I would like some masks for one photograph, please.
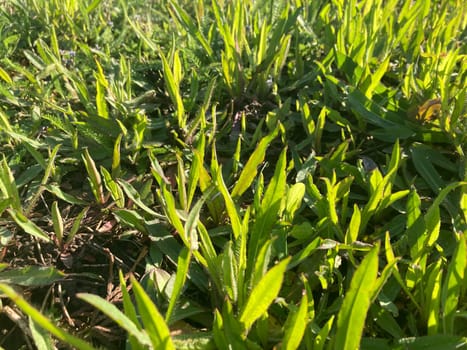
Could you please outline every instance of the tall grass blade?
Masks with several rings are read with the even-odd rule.
[[[465,288],[466,284],[466,277],[465,273],[467,264],[467,256],[466,239],[464,235],[460,235],[455,252],[454,253],[449,264],[446,276],[443,285],[441,293],[442,316],[443,332],[446,334],[454,334],[456,313],[461,297],[462,288]]]
[[[308,320],[308,314],[307,316],[308,306],[308,298],[306,293],[304,293],[301,300],[299,308],[295,312],[291,312],[285,324],[285,332],[281,349],[288,350],[294,350],[298,348],[304,335]]]
[[[83,161],[85,165],[86,170],[88,174],[89,184],[90,182],[91,189],[97,202],[100,204],[105,204],[105,198],[100,174],[98,171],[94,161],[91,157],[87,149],[85,149],[82,156]]]
[[[134,293],[140,316],[145,329],[148,334],[152,344],[155,349],[168,350],[175,350],[170,334],[169,329],[164,319],[150,298],[139,283],[133,278],[131,278]]]
[[[168,308],[166,313],[165,320],[168,323],[170,323],[171,317],[175,307],[176,303],[179,298],[186,281],[188,275],[191,258],[191,250],[186,247],[183,247],[178,257],[177,266],[177,270],[172,292],[170,299]]]
[[[255,321],[265,313],[273,301],[277,296],[280,290],[286,269],[291,258],[288,258],[283,260],[275,266],[269,270],[253,289],[244,307],[240,313],[240,321],[245,331],[248,331]]]
[[[250,157],[241,173],[239,178],[233,189],[231,194],[232,198],[236,198],[242,195],[250,186],[256,176],[258,167],[264,160],[266,150],[269,145],[273,139],[277,136],[278,132],[278,127],[272,133],[262,139],[259,143],[255,150]]]
[[[30,220],[21,212],[14,209],[7,209],[8,212],[13,219],[18,225],[22,229],[27,233],[31,235],[44,241],[49,242],[50,240],[47,233],[45,232],[33,222]]]
[[[0,283],[0,291],[13,301],[17,306],[35,322],[41,327],[49,332],[59,339],[68,344],[80,350],[95,350],[95,348],[86,342],[80,339],[73,336],[61,328],[55,325],[47,318],[41,314],[41,312],[32,306],[20,295],[12,288],[5,284]]]
[[[346,294],[342,305],[337,317],[337,328],[333,345],[337,349],[357,349],[360,345],[360,340],[362,336],[366,317],[370,305],[372,293],[377,276],[378,270],[378,261],[379,245],[376,245],[365,257],[353,275],[349,289]]]
[[[150,339],[146,333],[138,328],[129,317],[128,317],[113,304],[103,298],[93,294],[85,293],[78,293],[77,297],[87,302],[106,315],[115,322],[123,329],[131,335],[137,338],[142,345],[149,346],[151,345]]]

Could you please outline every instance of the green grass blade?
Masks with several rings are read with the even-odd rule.
[[[125,278],[121,270],[119,270],[119,277],[120,287],[122,292],[123,306],[123,311],[126,317],[128,317],[132,323],[136,326],[138,330],[142,330],[142,327],[138,318],[136,310],[127,288],[127,286],[125,282]],[[139,349],[140,344],[141,344],[137,337],[135,337],[130,334],[129,337],[129,342],[134,349]]]
[[[172,340],[170,336],[170,331],[164,319],[150,298],[139,283],[133,278],[131,278],[134,293],[140,316],[145,329],[148,334],[154,348],[164,350],[175,350]]]
[[[232,198],[236,198],[242,195],[250,186],[256,176],[258,166],[264,161],[266,150],[269,145],[273,139],[277,136],[278,132],[278,127],[272,133],[262,139],[259,143],[255,150],[250,157],[241,173],[239,178],[232,191]]]
[[[161,216],[160,215],[150,208],[141,200],[139,192],[129,183],[127,181],[121,180],[116,180],[119,185],[123,190],[129,199],[130,199],[139,207],[152,216],[157,217]]]
[[[285,332],[282,345],[282,349],[287,350],[294,350],[298,348],[300,344],[306,328],[308,320],[308,298],[306,293],[304,293],[301,300],[300,305],[297,311],[290,313],[285,325]]]
[[[13,300],[16,305],[25,313],[30,317],[41,327],[49,332],[59,339],[79,350],[95,350],[95,348],[86,342],[70,334],[59,327],[53,324],[49,319],[44,316],[35,308],[28,303],[22,296],[15,292],[12,288],[5,284],[0,283],[0,291],[4,293],[8,297]]]
[[[63,219],[59,210],[57,201],[52,202],[52,209],[51,207],[53,225],[55,234],[60,245],[62,245],[64,232]]]
[[[105,200],[102,184],[101,177],[98,171],[94,161],[91,157],[88,150],[85,149],[82,156],[83,161],[87,172],[90,185],[93,193],[96,200],[99,204],[104,204]]]
[[[250,295],[243,309],[240,314],[240,321],[247,332],[254,322],[266,312],[270,305],[277,296],[280,290],[286,269],[291,258],[288,258],[283,260],[268,271],[264,276],[252,290]]]
[[[346,244],[350,244],[357,240],[360,229],[361,217],[361,213],[359,208],[357,204],[354,204],[354,208],[352,216],[345,237],[345,242]]]
[[[456,249],[449,264],[442,290],[441,295],[443,326],[444,334],[454,334],[454,321],[457,308],[460,307],[459,302],[461,299],[461,289],[467,284],[465,274],[467,263],[467,256],[466,239],[464,235],[460,235]]]
[[[334,315],[330,317],[330,318],[321,329],[317,335],[315,339],[313,349],[316,350],[323,350],[329,333],[331,330],[335,317]]]
[[[9,198],[12,208],[18,211],[22,210],[21,206],[21,202],[16,184],[12,173],[4,157],[0,163],[0,190],[5,197]]]
[[[130,335],[136,337],[141,344],[147,346],[151,345],[150,339],[146,333],[138,328],[132,320],[128,317],[113,304],[101,297],[97,295],[86,293],[78,293],[77,297],[85,301],[96,308],[106,315],[115,322]]]
[[[12,269],[5,271],[0,271],[0,282],[4,283],[8,283],[10,285],[18,285],[28,287],[46,286],[46,285],[57,282],[64,279],[67,276],[62,272],[53,267],[29,266],[17,269]]]
[[[231,225],[235,240],[242,236],[242,225],[240,215],[238,210],[224,182],[222,175],[222,170],[220,167],[217,172],[216,184],[218,188],[224,199],[228,215],[230,219]]]
[[[339,349],[355,349],[359,348],[360,343],[365,323],[366,316],[370,305],[372,293],[377,276],[378,268],[378,259],[379,245],[376,245],[364,258],[352,277],[350,288],[345,295],[344,300],[337,317],[337,330],[334,339],[334,348]]]
[[[111,195],[112,198],[115,202],[118,208],[123,208],[125,205],[125,197],[122,189],[112,177],[108,170],[101,166],[100,171],[103,176],[104,181],[104,185]]]
[[[168,307],[165,318],[165,321],[169,324],[174,309],[177,301],[178,300],[186,281],[188,275],[191,258],[191,250],[184,246],[178,256],[177,266],[177,270],[174,284]]]
[[[436,335],[440,326],[440,318],[439,320],[440,309],[441,278],[443,273],[441,260],[439,260],[435,263],[434,263],[427,268],[426,275],[426,281],[424,285],[425,303],[424,311],[426,315],[427,327],[427,335]]]
[[[50,334],[45,330],[34,322],[30,316],[29,318],[29,328],[31,332],[31,336],[34,341],[34,344],[37,348],[37,350],[51,350],[55,348]]]
[[[46,232],[45,232],[33,222],[27,218],[24,214],[14,209],[7,209],[8,212],[13,219],[18,225],[22,229],[27,233],[44,241],[49,242],[50,240]]]
[[[167,90],[176,108],[176,113],[178,122],[178,126],[183,130],[185,129],[186,125],[184,104],[179,89],[179,85],[175,79],[174,73],[170,67],[169,63],[165,56],[160,51],[160,55],[163,65],[163,69],[164,79],[166,83]],[[176,52],[175,56],[179,54]]]
[[[259,209],[259,212],[251,230],[251,237],[248,248],[248,269],[247,276],[249,277],[250,272],[254,265],[257,258],[257,254],[262,244],[271,237],[271,231],[274,226],[281,216],[281,203],[285,195],[286,185],[286,157],[287,149],[285,148],[281,153],[277,162],[274,174],[267,188]],[[255,275],[257,272],[253,272]]]
[[[426,349],[433,350],[460,349],[464,349],[467,345],[467,337],[456,336],[440,335],[435,335],[431,336],[426,336],[405,338],[398,340],[397,344],[403,347],[403,349],[412,350]]]

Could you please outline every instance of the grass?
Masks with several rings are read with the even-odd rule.
[[[466,3],[454,0],[412,1],[263,1],[186,1],[0,0],[0,257],[0,347],[7,349],[105,348],[158,349],[453,349],[467,346],[467,328],[467,168]]]

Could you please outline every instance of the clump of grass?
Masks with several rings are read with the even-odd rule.
[[[467,196],[465,52],[466,5],[459,1],[408,2],[375,0],[355,1],[183,1],[71,1],[17,0],[0,3],[0,246],[0,287],[4,312],[0,318],[4,348],[54,348],[63,344],[77,348],[253,348],[315,349],[332,348],[456,348],[465,346]]]

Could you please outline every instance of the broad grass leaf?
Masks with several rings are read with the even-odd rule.
[[[396,124],[390,121],[386,120],[382,118],[376,113],[372,109],[376,107],[361,91],[356,89],[348,95],[348,103],[351,108],[358,116],[362,118],[366,121],[374,125],[384,129],[396,127]],[[368,105],[371,108],[367,108]],[[394,140],[394,134],[393,137]]]
[[[129,183],[126,181],[118,179],[117,181],[121,188],[125,193],[129,199],[130,199],[137,205],[147,213],[155,217],[160,217],[160,215],[150,208],[141,200],[139,192]]]
[[[99,204],[103,204],[105,201],[105,199],[102,186],[102,182],[101,177],[98,171],[94,161],[91,157],[88,150],[85,149],[82,156],[83,161],[88,174],[88,176],[92,191],[96,199]]]
[[[34,341],[34,345],[36,346],[37,350],[46,350],[55,349],[50,333],[45,330],[34,322],[30,316],[29,318],[29,328],[31,332],[31,336]]]
[[[22,268],[5,271],[0,272],[0,283],[7,283],[11,285],[19,285],[29,287],[33,287],[49,285],[56,282],[64,279],[67,276],[62,272],[53,267],[28,266]]]
[[[361,213],[359,208],[357,204],[354,204],[354,209],[345,237],[345,242],[346,244],[350,244],[357,240],[360,228],[361,218]]]
[[[412,160],[415,167],[418,173],[423,178],[433,191],[436,195],[445,187],[445,183],[439,173],[433,165],[432,160],[431,162],[432,151],[426,147],[420,144],[414,144],[410,149],[412,156]]]
[[[223,319],[221,314],[218,309],[214,310],[213,332],[213,337],[218,348],[221,349],[228,349],[229,347],[226,337],[223,331]]]
[[[163,67],[163,71],[164,79],[166,84],[167,90],[172,101],[176,107],[177,118],[178,122],[178,126],[183,130],[186,125],[185,114],[185,110],[182,98],[180,92],[179,85],[175,79],[174,75],[168,61],[162,52],[158,52],[162,61]]]
[[[107,189],[111,195],[113,200],[114,200],[118,208],[124,208],[125,204],[125,197],[122,189],[112,177],[112,175],[103,167],[101,167],[100,170],[103,176],[104,180],[104,184]]]
[[[257,173],[257,169],[260,164],[264,161],[266,150],[273,139],[277,136],[278,132],[278,127],[272,133],[262,139],[261,140],[255,150],[251,155],[242,171],[238,180],[233,189],[231,195],[233,199],[240,196],[248,189],[255,178]]]
[[[223,331],[229,344],[228,349],[233,349],[246,350],[251,348],[247,344],[248,339],[244,339],[242,332],[242,326],[233,310],[232,304],[227,300],[224,304],[222,310],[223,323],[224,323]]]
[[[4,283],[0,283],[0,291],[6,295],[9,298],[26,314],[39,326],[46,330],[59,339],[77,349],[82,350],[95,350],[95,348],[88,343],[70,334],[63,329],[55,325],[38,310],[28,303],[22,296],[15,292],[13,288]]]
[[[60,245],[62,244],[64,231],[63,219],[59,210],[57,201],[52,202],[52,218],[54,231],[58,241]]]
[[[266,240],[270,238],[272,229],[281,216],[281,203],[285,194],[286,186],[286,155],[287,149],[284,149],[280,155],[276,165],[274,175],[270,181],[262,201],[255,221],[251,230],[248,252],[248,271],[253,267],[260,247]],[[247,271],[247,277],[249,274]]]
[[[2,78],[5,82],[9,84],[13,84],[13,81],[10,76],[4,69],[0,67],[0,78]]]
[[[392,184],[393,179],[399,166],[401,153],[399,143],[397,140],[394,145],[387,173],[380,182],[379,181],[369,199],[362,212],[361,218],[360,233],[364,231],[370,219],[377,211],[379,205],[386,197],[390,195]],[[373,173],[377,172],[375,170]]]
[[[291,259],[289,258],[283,260],[275,266],[269,270],[253,289],[243,309],[240,314],[240,320],[245,330],[248,330],[256,320],[266,312],[270,305],[277,296],[280,290],[287,266]]]
[[[148,334],[143,331],[124,313],[113,304],[98,295],[86,293],[78,293],[77,297],[87,302],[106,315],[115,322],[131,336],[136,337],[141,344],[146,346],[150,346],[151,344]]]
[[[286,322],[285,331],[281,349],[288,350],[294,350],[298,348],[300,344],[307,326],[308,320],[308,298],[306,293],[304,293],[301,300],[299,308],[295,311],[290,313]]]
[[[366,89],[365,93],[366,97],[371,99],[372,96],[374,92],[380,83],[382,78],[387,71],[390,63],[391,57],[389,54],[384,61],[380,63],[378,67],[374,73],[370,75],[371,79],[371,83],[369,85]]]
[[[138,311],[145,329],[148,334],[154,348],[164,350],[175,350],[175,349],[170,336],[170,331],[164,319],[155,305],[139,283],[132,276],[131,280],[135,298],[138,306]]]
[[[378,326],[382,328],[385,332],[389,333],[394,338],[398,339],[403,337],[404,333],[400,326],[391,313],[379,305],[373,304],[370,308],[370,313],[371,319],[375,321]]]
[[[13,209],[7,209],[7,211],[20,228],[24,230],[25,232],[46,242],[50,241],[50,239],[46,232],[45,232],[33,222],[20,212]]]
[[[240,215],[231,195],[228,190],[224,182],[222,175],[222,170],[218,169],[217,171],[216,184],[223,197],[232,228],[235,240],[242,236],[242,227]]]
[[[440,210],[438,205],[431,207],[427,213],[424,218],[426,230],[426,238],[424,246],[428,248],[432,247],[436,242],[439,236],[441,225]]]
[[[467,260],[466,236],[461,234],[455,251],[448,266],[447,274],[444,281],[441,296],[443,327],[444,334],[454,334],[454,321],[456,314],[456,309],[460,307],[459,303],[462,288],[467,284],[465,275]]]
[[[177,1],[172,1],[172,0],[168,2],[173,7],[173,11],[169,11],[174,14],[172,17],[176,18],[180,23],[184,25],[185,28],[191,36],[196,38],[207,53],[208,57],[212,59],[213,54],[213,50],[210,43],[206,39],[203,34],[198,28],[187,12],[179,5]]]
[[[250,286],[255,286],[261,279],[267,271],[270,262],[272,250],[272,240],[268,240],[261,245],[261,248],[258,253],[254,262],[254,267],[250,281]]]
[[[285,215],[288,221],[292,222],[295,216],[295,214],[300,207],[302,203],[303,198],[305,194],[305,185],[302,183],[296,183],[288,190],[286,199],[285,208]]]
[[[5,158],[4,157],[0,163],[0,190],[3,194],[3,196],[9,198],[11,202],[12,207],[16,210],[21,211],[21,203],[17,187],[12,173]]]
[[[424,244],[425,237],[424,235],[426,230],[425,223],[421,214],[421,202],[420,198],[415,190],[410,193],[406,204],[407,210],[407,230],[406,232],[408,241],[410,248],[410,254],[413,260],[419,259],[417,258],[421,256],[424,248]]]
[[[426,279],[424,286],[424,291],[426,303],[424,307],[424,312],[426,317],[427,325],[427,335],[436,335],[440,327],[440,306],[441,286],[441,282],[443,271],[442,266],[442,262],[443,261],[439,260],[434,263],[428,267],[425,275]]]
[[[340,310],[337,317],[337,330],[334,339],[334,348],[339,349],[358,349],[363,331],[368,310],[370,306],[372,293],[377,276],[378,268],[378,261],[379,243],[367,254],[355,272],[350,283],[350,287],[345,296]]]
[[[213,191],[214,187],[211,187],[204,192],[202,196],[191,209],[186,220],[184,228],[187,236],[190,241],[191,245],[190,249],[196,251],[197,251],[199,247],[198,242],[197,228],[199,223],[199,218],[202,207]]]
[[[140,231],[141,232],[146,233],[147,231],[145,225],[145,221],[144,219],[137,211],[124,209],[115,209],[112,213],[116,218],[120,220],[125,224]]]
[[[189,237],[187,237],[184,226],[177,212],[175,203],[175,199],[172,193],[163,185],[161,199],[163,200],[163,204],[165,212],[170,221],[170,222],[177,231],[180,237],[183,241],[186,246],[190,247],[191,245],[189,241]]]
[[[442,335],[438,334],[438,335],[414,337],[398,339],[397,344],[403,346],[403,349],[410,350],[417,350],[424,349],[435,350],[458,349],[464,349],[467,345],[467,337],[456,336],[446,335]]]
[[[191,258],[191,250],[186,247],[183,247],[178,257],[177,266],[177,270],[174,284],[165,318],[165,322],[169,323],[177,301],[178,300],[186,281],[188,275]]]
[[[238,265],[239,265],[235,254],[232,241],[228,241],[224,249],[224,253],[222,255],[222,261],[221,270],[223,273],[222,277],[223,287],[228,296],[233,302],[237,302],[238,296],[238,283],[237,281],[239,272]]]
[[[322,243],[322,239],[320,237],[316,237],[316,238],[300,251],[298,253],[294,254],[291,260],[289,265],[289,269],[294,267],[298,265],[303,261],[309,257],[314,251],[316,251],[321,244]]]
[[[58,198],[68,203],[78,205],[85,205],[89,204],[87,202],[67,193],[63,192],[57,185],[49,184],[48,184],[44,186],[46,190],[54,195]]]
[[[96,58],[95,62],[98,69],[94,74],[96,81],[96,97],[95,97],[98,116],[107,119],[109,118],[109,111],[107,106],[107,102],[105,98],[106,90],[108,88],[109,84],[104,74],[102,67]]]
[[[125,278],[121,270],[119,270],[119,278],[120,286],[122,293],[123,307],[123,311],[126,317],[128,317],[132,323],[136,326],[138,330],[142,330],[142,326],[138,318],[135,306],[134,305],[130,296],[126,285]],[[137,349],[141,344],[137,337],[134,336],[129,333],[129,341],[132,346],[132,349]]]
[[[332,327],[335,317],[333,314],[330,318],[324,325],[319,332],[315,338],[314,343],[313,349],[316,350],[323,350],[329,333]]]

